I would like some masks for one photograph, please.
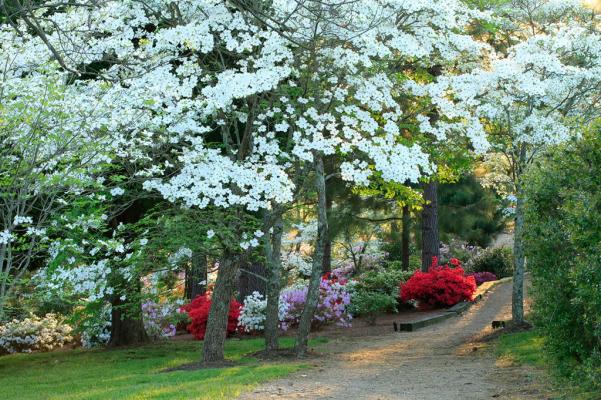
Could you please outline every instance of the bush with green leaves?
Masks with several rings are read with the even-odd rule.
[[[396,311],[397,303],[397,297],[382,292],[359,290],[352,297],[351,306],[350,310],[352,315],[361,316],[366,316],[368,324],[373,325],[375,322],[377,314],[391,310]]]
[[[365,272],[357,277],[356,278],[358,282],[356,286],[357,290],[360,290],[372,292],[378,292],[398,297],[398,287],[401,282],[405,282],[413,273],[413,271],[407,271],[387,269],[379,269]]]
[[[357,277],[351,302],[351,314],[355,316],[368,316],[368,323],[375,324],[375,317],[378,313],[387,312],[396,312],[398,301],[398,286],[401,282],[405,282],[412,275],[413,271],[404,271],[397,269],[387,268],[367,271]]]
[[[561,372],[581,383],[586,382],[597,390],[601,389],[601,126],[596,131],[586,133],[583,140],[556,148],[529,171],[524,187],[526,200],[525,217],[525,248],[528,266],[532,276],[533,321],[544,336],[548,352],[557,363]]]
[[[509,277],[513,275],[513,264],[514,262],[512,249],[508,248],[489,248],[481,252],[470,260],[466,265],[466,272],[490,272],[494,274],[499,278]]]

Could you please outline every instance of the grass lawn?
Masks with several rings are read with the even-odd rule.
[[[558,377],[550,367],[551,363],[545,355],[544,344],[544,339],[533,330],[525,332],[515,333],[502,335],[497,343],[496,350],[498,357],[506,358],[517,364],[524,364],[533,366],[548,373],[549,379],[549,384],[554,390],[554,397],[551,399],[582,400],[597,400],[601,399],[601,393],[588,392],[574,383]]]
[[[265,381],[283,376],[308,366],[300,362],[279,363],[275,362],[260,362],[245,355],[262,349],[263,339],[228,340],[226,344],[226,357],[241,364],[234,367],[188,371],[160,372],[165,369],[200,360],[201,342],[180,341],[133,348],[114,350],[76,350],[34,354],[22,354],[0,357],[0,398],[8,400],[47,399],[73,400],[80,399],[231,399]],[[282,345],[287,347],[293,344],[292,338],[282,338]],[[326,340],[316,339],[313,344],[322,343]]]

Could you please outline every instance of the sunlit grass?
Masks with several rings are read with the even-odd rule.
[[[513,363],[530,365],[537,368],[545,371],[550,377],[548,384],[552,387],[554,395],[551,399],[575,400],[597,400],[601,399],[601,393],[595,392],[590,392],[580,387],[574,382],[568,382],[564,379],[559,378],[552,367],[553,363],[549,358],[544,347],[544,339],[533,330],[531,331],[502,335],[497,344],[496,349],[497,355],[501,358],[509,360]]]
[[[162,372],[166,369],[198,361],[200,357],[201,343],[184,341],[117,350],[77,350],[39,354],[23,354],[0,357],[0,399],[63,399],[67,400],[88,399],[231,399],[265,381],[284,376],[307,366],[303,363],[294,361],[282,363],[270,362],[259,362],[246,354],[261,350],[263,343],[261,339],[228,340],[226,346],[226,358],[239,362],[236,366],[220,369]],[[282,345],[288,347],[292,345],[291,338],[283,338]],[[323,343],[323,339],[313,343]]]

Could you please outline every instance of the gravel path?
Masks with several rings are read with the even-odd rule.
[[[483,345],[475,341],[477,337],[490,333],[491,320],[510,320],[511,282],[497,285],[482,300],[463,315],[414,332],[392,333],[377,337],[345,338],[331,341],[327,346],[328,355],[312,360],[314,368],[300,372],[286,378],[271,382],[250,393],[243,394],[240,399],[252,400],[276,398],[281,399],[352,399],[451,400],[502,399],[546,399],[533,382],[533,372],[523,367],[501,366],[496,361],[492,352],[482,349]]]

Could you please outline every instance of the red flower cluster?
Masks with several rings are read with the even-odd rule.
[[[449,261],[453,268],[447,264],[440,266],[436,257],[433,257],[432,263],[428,272],[417,271],[412,275],[410,279],[400,286],[400,296],[403,301],[416,300],[421,308],[425,308],[446,307],[454,305],[462,301],[471,301],[476,288],[476,283],[473,276],[466,276],[459,261],[453,258]]]
[[[348,279],[344,278],[345,277],[340,277],[335,274],[331,272],[326,272],[322,277],[322,281],[327,281],[331,284],[335,283],[339,283],[341,285],[346,285],[347,282],[348,284]]]
[[[181,312],[187,312],[191,320],[187,327],[188,332],[192,334],[198,340],[204,340],[208,317],[211,305],[211,298],[206,294],[204,295],[199,295],[188,304],[184,305],[180,308]],[[236,332],[237,329],[238,319],[242,305],[234,299],[231,300],[228,318],[227,332],[228,336]]]

